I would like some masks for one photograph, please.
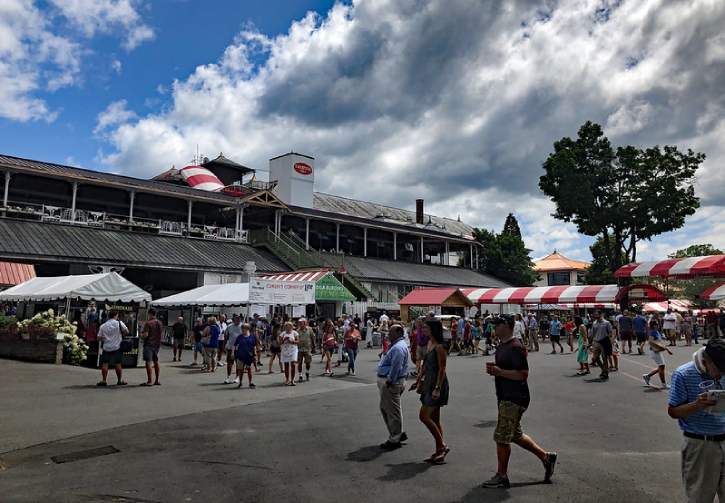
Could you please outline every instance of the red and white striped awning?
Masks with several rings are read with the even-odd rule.
[[[663,313],[670,309],[679,312],[688,312],[692,307],[692,303],[687,300],[672,299],[671,301],[653,302],[644,304],[643,311],[648,312],[654,312]]]
[[[198,166],[187,166],[180,170],[180,174],[190,187],[201,190],[213,192],[222,190],[224,187],[223,183],[208,169]]]
[[[589,285],[585,286],[561,286],[539,287],[497,288],[464,289],[463,291],[474,304],[561,304],[610,303],[616,302],[619,291],[618,285]]]
[[[622,267],[615,272],[615,277],[619,278],[638,277],[675,277],[714,276],[721,275],[725,276],[725,255],[714,255],[710,256],[693,257],[636,263],[631,263]]]
[[[716,301],[725,299],[725,282],[721,282],[723,283],[716,284],[704,291],[700,296],[704,300],[709,300]]]
[[[525,309],[534,310],[539,309],[544,311],[549,310],[559,310],[582,309],[618,309],[619,305],[615,303],[578,303],[574,304],[568,303],[570,304],[527,304]]]
[[[330,269],[318,269],[320,270],[300,271],[261,276],[260,279],[265,279],[283,281],[294,281],[315,282],[330,273]]]

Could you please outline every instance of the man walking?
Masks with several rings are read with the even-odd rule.
[[[122,337],[128,334],[128,330],[125,324],[118,319],[118,311],[110,311],[108,320],[100,327],[97,336],[100,342],[102,351],[101,358],[101,371],[102,379],[96,386],[107,386],[107,379],[109,364],[114,366],[117,379],[117,385],[126,385],[127,383],[122,380],[122,360],[123,354],[121,349]]]
[[[715,389],[723,389],[725,385],[725,341],[716,339],[711,341],[693,355],[693,360],[677,368],[672,376],[668,409],[668,413],[673,419],[677,419],[684,436],[681,469],[687,503],[713,503],[716,493],[719,501],[725,501],[725,415],[720,413],[710,413],[707,409],[717,403],[706,392]]]
[[[635,336],[638,352],[639,355],[644,354],[644,346],[647,341],[647,321],[640,311],[638,312],[633,319],[632,322],[633,329]]]
[[[533,313],[530,313],[528,319],[528,347],[529,351],[539,351],[538,330],[538,322],[536,318]]]
[[[232,324],[229,324],[225,332],[225,347],[227,360],[226,364],[227,368],[227,376],[224,381],[224,384],[238,384],[241,377],[238,375],[232,376],[232,372],[235,362],[235,343],[238,337],[242,335],[242,331],[241,316],[238,314],[234,314]]]
[[[609,358],[612,354],[612,344],[611,337],[613,332],[610,322],[604,319],[601,312],[597,311],[595,314],[595,320],[591,328],[591,335],[593,342],[593,359],[600,367],[601,372],[599,378],[602,382],[608,380],[609,376]]]
[[[306,319],[301,317],[298,321],[298,360],[297,360],[299,380],[300,383],[304,381],[302,370],[304,362],[305,368],[305,378],[309,383],[310,377],[310,371],[312,358],[312,354],[315,350],[314,331],[309,327]]]
[[[557,453],[547,452],[537,445],[533,439],[522,432],[521,419],[530,402],[530,395],[527,382],[528,376],[527,352],[521,341],[513,337],[514,319],[509,316],[504,316],[494,320],[495,332],[499,342],[495,355],[495,362],[486,363],[486,372],[494,377],[498,404],[498,419],[494,435],[498,463],[497,472],[491,479],[483,483],[484,488],[509,488],[508,467],[512,442],[538,457],[544,466],[544,482],[550,482],[557,460]]]
[[[626,309],[621,317],[618,320],[619,334],[622,346],[622,354],[632,353],[633,322],[633,318],[630,316],[630,312]],[[628,347],[629,351],[626,351]]]
[[[387,427],[389,434],[388,440],[379,446],[384,450],[392,450],[401,447],[403,441],[407,440],[407,435],[403,431],[401,401],[401,396],[405,387],[405,381],[408,371],[409,352],[403,336],[403,327],[397,323],[390,327],[389,334],[391,346],[378,364],[377,373],[378,378],[377,382],[380,395],[380,410]]]
[[[556,345],[558,344],[561,354],[564,354],[563,347],[560,342],[561,332],[561,323],[558,318],[555,314],[549,324],[550,339],[552,347],[552,351],[551,354],[556,354]]]
[[[187,328],[184,322],[183,316],[179,316],[176,321],[172,327],[173,343],[173,360],[174,362],[178,361],[181,362],[181,356],[183,348],[185,343],[185,339],[187,334]],[[178,359],[176,358],[178,353]]]
[[[145,324],[142,334],[144,341],[143,356],[148,380],[140,385],[145,386],[152,386],[152,363],[154,368],[155,378],[153,385],[160,385],[159,377],[160,373],[160,368],[158,358],[158,353],[160,348],[163,331],[162,323],[156,317],[156,310],[152,308],[148,310],[149,318]]]

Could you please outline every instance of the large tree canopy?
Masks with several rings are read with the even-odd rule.
[[[543,164],[545,173],[539,180],[540,189],[556,203],[555,217],[575,224],[582,234],[600,237],[603,255],[609,259],[608,269],[614,271],[624,263],[636,260],[637,242],[684,226],[686,216],[693,215],[700,204],[692,185],[697,170],[706,157],[703,153],[696,153],[689,149],[684,153],[673,146],[642,148],[631,146],[618,147],[615,151],[599,125],[588,121],[579,129],[577,140],[566,137],[554,143],[554,150]],[[614,248],[621,250],[623,254],[617,253]]]
[[[501,235],[486,229],[474,229],[474,238],[483,245],[483,249],[479,255],[478,269],[510,283],[515,286],[531,285],[539,278],[533,267],[533,263],[529,255],[531,250],[527,249],[521,237],[518,222],[513,215],[509,213]]]

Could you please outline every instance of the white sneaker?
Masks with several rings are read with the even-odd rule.
[[[224,384],[230,384],[231,382],[231,378],[229,375],[226,379],[225,377]]]
[[[643,374],[642,377],[645,384],[645,386],[650,386],[650,376],[646,374]]]
[[[661,389],[670,389],[670,386],[668,384],[664,383],[662,384],[661,385]]]
[[[233,381],[234,384],[239,384],[239,377],[237,376]]]

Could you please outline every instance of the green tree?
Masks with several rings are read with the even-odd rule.
[[[695,257],[713,255],[720,255],[724,252],[716,248],[711,244],[707,244],[697,244],[691,245],[684,249],[680,249],[669,255],[669,258],[676,258]]]
[[[519,225],[517,220],[515,216],[511,213],[509,213],[506,218],[503,230],[501,235],[512,236],[520,238],[522,237]]]
[[[689,149],[683,153],[673,146],[655,147],[643,149],[631,146],[619,147],[615,151],[599,125],[588,121],[579,129],[577,140],[566,137],[554,143],[554,150],[542,165],[546,173],[540,177],[539,188],[556,203],[555,218],[574,223],[579,231],[586,235],[600,237],[604,257],[608,257],[608,267],[612,272],[625,263],[636,260],[637,243],[683,226],[687,216],[693,215],[700,204],[692,185],[697,170],[706,157],[703,153],[696,153]]]
[[[483,245],[479,254],[478,269],[501,279],[516,286],[531,285],[539,278],[534,270],[530,255],[531,250],[527,249],[520,235],[518,223],[513,215],[508,215],[503,233],[497,234],[493,231],[485,229],[474,229],[474,238]],[[519,232],[506,233],[507,227],[510,231],[515,228]]]
[[[720,278],[705,278],[701,277],[690,279],[674,279],[668,280],[668,288],[673,298],[687,299],[693,301],[701,305],[706,305],[707,302],[699,300],[699,295],[705,290],[711,286],[722,281]],[[724,253],[710,244],[694,244],[686,248],[680,249],[669,255],[669,258],[675,258],[696,257],[710,255],[719,255]]]
[[[600,235],[590,247],[592,258],[591,264],[587,270],[585,276],[585,282],[591,285],[612,284],[616,283],[614,276],[614,272],[610,267],[610,253],[614,250],[618,250],[613,237],[609,235],[609,247],[605,246],[603,239]],[[620,248],[620,261],[625,262],[626,259],[622,250]]]

